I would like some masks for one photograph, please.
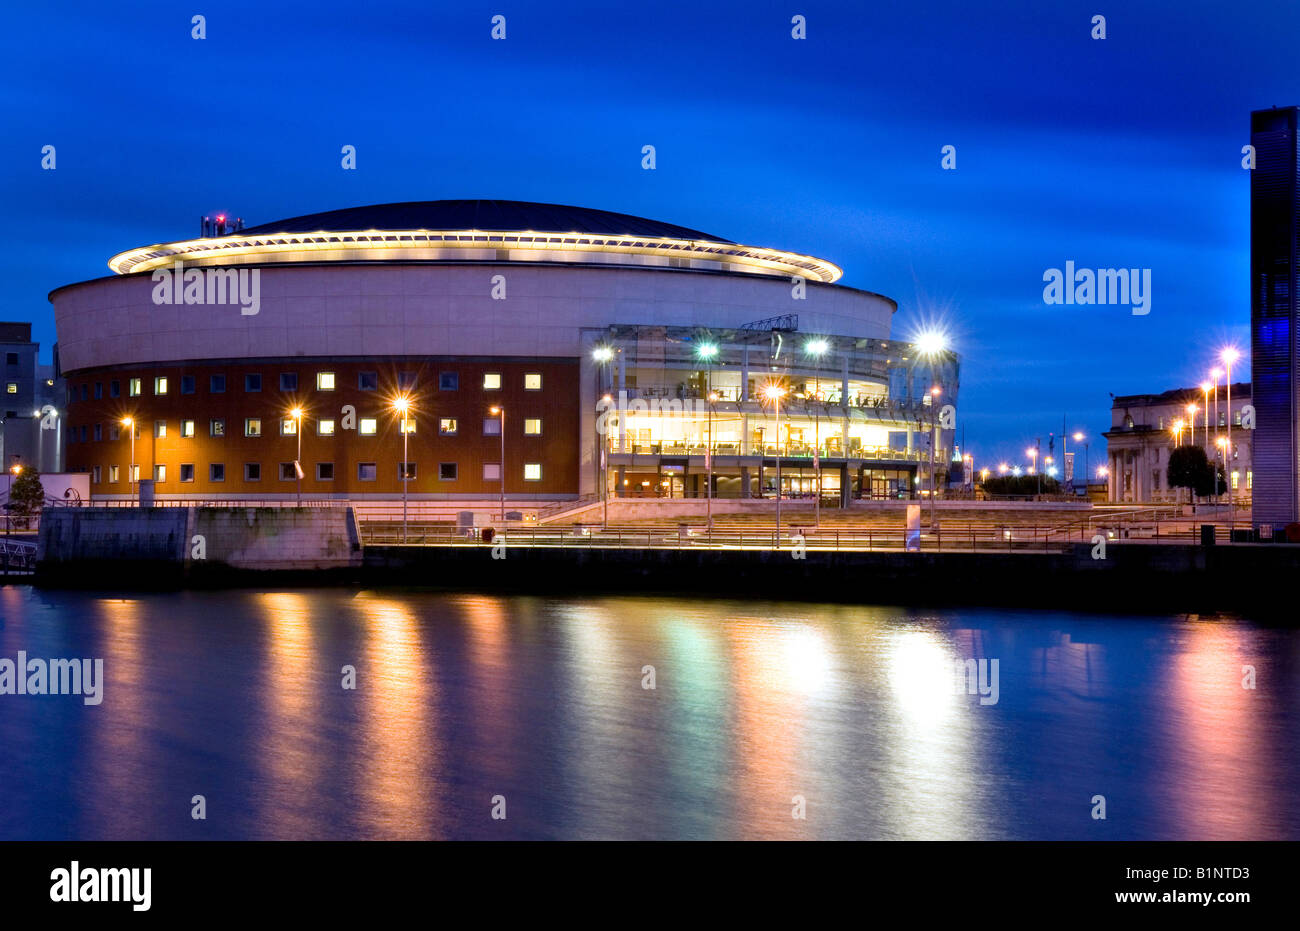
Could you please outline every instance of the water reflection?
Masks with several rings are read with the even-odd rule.
[[[903,609],[640,598],[540,599],[335,590],[144,595],[128,600],[0,587],[0,655],[104,657],[105,703],[92,708],[71,697],[1,696],[0,838],[582,838],[1300,838],[1300,681],[1296,633],[1232,619],[1097,618],[1065,613],[955,611],[923,614]],[[998,701],[986,703],[954,685],[959,661],[998,659]],[[188,817],[195,792],[209,799],[208,821]],[[1088,817],[1095,793],[1108,797],[1108,821]],[[1242,689],[1242,665],[1256,667],[1257,689]],[[507,819],[490,817],[495,795],[507,798]],[[342,688],[343,666],[356,667],[356,690]],[[805,818],[791,817],[798,797]]]

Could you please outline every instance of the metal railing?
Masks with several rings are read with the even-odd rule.
[[[0,537],[0,570],[4,575],[17,574],[28,574],[34,571],[37,548],[35,541],[19,540],[4,537]]]

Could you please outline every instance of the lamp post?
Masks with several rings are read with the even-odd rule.
[[[768,385],[764,390],[764,397],[773,403],[775,412],[776,424],[776,546],[780,547],[781,519],[781,501],[782,495],[781,472],[780,400],[786,392],[780,385],[774,383]]]
[[[407,415],[411,405],[408,396],[399,396],[393,403],[393,407],[399,415],[399,428],[402,434],[403,442],[403,457],[401,468],[403,504],[403,531],[402,540],[405,545],[408,539],[408,491],[409,469],[408,443],[409,439],[408,419]]]
[[[1081,432],[1075,432],[1072,437],[1076,443],[1084,442],[1085,450],[1085,463],[1083,472],[1085,492],[1087,490],[1089,470],[1089,458],[1088,454],[1089,448],[1089,442],[1085,440],[1085,435]]]
[[[820,432],[819,428],[821,399],[819,386],[821,358],[829,350],[829,344],[826,339],[816,338],[805,344],[805,352],[815,360],[814,377],[814,404],[815,430],[814,453],[815,483],[815,526],[820,527],[820,504],[822,480],[820,449]]]
[[[929,474],[930,496],[930,523],[933,530],[936,520],[935,514],[937,491],[936,456],[936,451],[939,435],[936,404],[942,390],[937,386],[933,386],[930,392],[932,400],[931,406],[932,416],[932,427],[930,441],[930,463]]]
[[[1233,451],[1231,433],[1233,414],[1231,406],[1231,364],[1238,359],[1240,354],[1234,347],[1227,347],[1221,353],[1221,358],[1225,364],[1226,373],[1227,409],[1227,443],[1224,456],[1225,466],[1225,477],[1227,481],[1228,502],[1231,514],[1233,514],[1233,493],[1230,457]]]
[[[712,432],[713,416],[718,397],[716,393],[710,392],[709,397],[708,434],[705,454],[707,475],[706,495],[707,525],[711,532],[712,527],[711,504],[711,493],[713,473],[713,463],[712,459],[713,453]]]
[[[301,508],[302,504],[301,488],[302,476],[301,454],[302,442],[302,420],[303,412],[300,407],[295,407],[289,412],[295,423],[295,431],[297,438],[297,457],[295,461],[295,470],[297,483],[296,506]]]
[[[1205,414],[1205,424],[1204,429],[1206,450],[1209,451],[1209,431],[1210,409],[1210,402],[1209,398],[1210,386],[1209,382],[1203,382],[1200,386],[1202,390],[1204,398]]]
[[[490,408],[490,413],[498,415],[499,419],[500,433],[501,456],[500,479],[501,483],[500,494],[500,517],[503,532],[505,527],[506,468],[505,457],[505,411],[503,406],[494,406]]]
[[[613,407],[612,390],[602,395],[606,405],[605,431],[603,436],[597,430],[597,441],[600,446],[598,462],[602,503],[602,530],[607,529],[608,523],[608,515],[609,481],[607,461],[614,419],[612,413]],[[602,345],[595,348],[592,354],[594,360],[606,376],[600,381],[608,381],[608,367],[614,355],[614,351],[610,346]],[[597,384],[597,392],[601,393],[601,385]],[[504,460],[501,467],[504,471]]]
[[[130,436],[130,461],[128,467],[129,492],[134,495],[135,472],[134,455],[134,446],[135,432],[134,421],[132,417],[127,417],[122,420],[122,424],[127,428]]]
[[[711,364],[718,354],[718,347],[711,343],[701,343],[696,350],[697,356],[706,363],[706,374],[705,395],[711,403],[709,418],[709,435],[705,453],[706,465],[706,508],[708,516],[708,525],[711,529],[711,494],[712,478],[711,445],[712,405],[715,398],[711,388]]]
[[[1217,388],[1219,379],[1223,373],[1220,368],[1216,367],[1211,370],[1212,384],[1212,392],[1214,408],[1214,421],[1216,440],[1219,432],[1219,411],[1217,399]]]

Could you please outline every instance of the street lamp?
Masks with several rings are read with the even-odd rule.
[[[1217,438],[1219,430],[1219,411],[1217,399],[1217,388],[1219,380],[1224,371],[1216,366],[1211,370],[1212,386],[1212,393],[1214,408],[1215,433]]]
[[[608,519],[608,499],[609,495],[608,454],[610,450],[610,438],[613,433],[614,422],[612,391],[607,391],[602,395],[606,406],[605,430],[603,436],[597,431],[597,441],[600,447],[598,459],[601,493],[603,503],[602,520],[602,530],[607,529]],[[605,376],[600,381],[609,382],[609,364],[614,356],[614,349],[606,344],[595,348],[591,354]],[[602,385],[598,383],[596,392],[600,393],[604,390]],[[504,461],[501,468],[504,470]]]
[[[930,522],[932,530],[935,525],[935,500],[937,496],[936,451],[939,433],[938,422],[935,412],[935,407],[942,390],[937,386],[933,386],[930,392],[932,400],[931,408],[932,412],[932,428],[930,440],[930,465],[929,474],[930,496]]]
[[[1188,428],[1189,444],[1194,444],[1194,427],[1195,415],[1198,409],[1194,402],[1187,404],[1186,409],[1189,417],[1188,424]]]
[[[128,429],[130,437],[130,461],[128,469],[128,478],[130,493],[134,494],[135,471],[134,456],[134,443],[135,435],[134,421],[132,417],[127,417],[122,420],[122,424]]]
[[[411,407],[409,398],[403,395],[396,398],[393,402],[393,407],[400,417],[399,427],[403,440],[403,458],[401,466],[403,505],[403,533],[402,538],[403,544],[407,544],[408,532],[408,490],[409,468],[408,443],[409,435],[408,419],[407,415]],[[299,446],[302,446],[300,437]]]
[[[1089,442],[1084,442],[1085,448],[1085,466],[1082,473],[1084,477],[1085,491],[1087,484],[1087,476],[1089,473],[1088,457],[1089,447]],[[1085,435],[1081,432],[1075,432],[1072,437],[1076,443],[1085,441]]]
[[[1231,402],[1231,365],[1240,357],[1240,353],[1233,347],[1227,347],[1221,351],[1221,358],[1225,365],[1226,370],[1227,410],[1227,444],[1225,448],[1224,459],[1225,476],[1227,480],[1228,502],[1231,514],[1233,507],[1233,492],[1230,472],[1229,457],[1232,452],[1231,430],[1233,417]]]
[[[1208,451],[1209,443],[1210,400],[1209,396],[1210,388],[1210,382],[1202,382],[1200,386],[1203,392],[1205,409],[1205,445]]]
[[[781,537],[781,499],[782,495],[781,472],[780,400],[785,395],[785,389],[778,384],[770,383],[763,390],[763,397],[774,404],[776,424],[776,544],[779,549]]]
[[[505,460],[505,411],[503,406],[494,406],[490,408],[490,413],[499,416],[501,455],[500,478],[501,485],[500,494],[500,505],[502,529],[504,532],[505,526],[506,465]]]
[[[302,423],[303,411],[301,407],[295,406],[290,412],[290,416],[295,422],[295,432],[297,436],[297,457],[295,461],[295,470],[297,482],[297,499],[296,504],[299,509],[302,505],[301,489],[302,475],[301,455],[302,437]]]

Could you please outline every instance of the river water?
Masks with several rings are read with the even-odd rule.
[[[1061,611],[952,610],[646,597],[533,598],[338,589],[106,595],[0,587],[0,659],[103,659],[101,703],[75,695],[0,694],[0,839],[704,838],[1025,839],[1299,839],[1300,829],[1300,633],[1232,618],[1095,616]]]

